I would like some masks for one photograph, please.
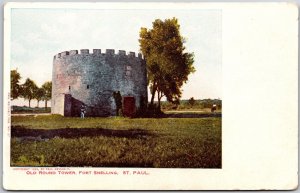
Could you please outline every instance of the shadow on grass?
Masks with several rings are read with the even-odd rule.
[[[153,137],[156,135],[146,130],[140,129],[118,130],[98,128],[66,128],[46,130],[47,129],[28,129],[21,126],[12,126],[11,131],[11,137],[15,137],[24,139],[25,140],[37,140],[50,139],[55,137],[68,138],[91,137],[103,136],[110,137],[130,138],[135,139],[140,139],[149,137]]]

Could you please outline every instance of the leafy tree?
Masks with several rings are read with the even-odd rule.
[[[44,90],[44,94],[43,99],[45,102],[45,108],[47,108],[47,100],[48,102],[51,98],[52,92],[52,82],[50,81],[45,82],[42,86],[42,87]]]
[[[193,53],[187,53],[184,46],[185,40],[180,34],[180,26],[176,18],[163,20],[157,19],[153,22],[152,29],[142,28],[141,27],[139,43],[140,41],[140,48],[146,60],[148,80],[151,92],[151,105],[153,105],[155,94],[157,93],[159,109],[161,98],[165,96],[167,100],[174,103],[180,99],[182,93],[180,89],[184,83],[188,80],[188,75],[196,70],[193,68],[194,58]]]
[[[39,107],[39,102],[44,99],[45,91],[43,87],[42,88],[38,88],[35,94],[35,98],[37,101],[37,107]]]
[[[188,101],[189,104],[193,107],[194,106],[196,101],[195,100],[192,96]]]
[[[27,78],[25,82],[22,86],[22,94],[21,94],[24,99],[27,99],[29,102],[29,106],[30,108],[30,104],[31,100],[35,98],[35,95],[38,89],[38,88],[34,81],[28,78]]]
[[[19,84],[19,82],[21,78],[20,73],[17,72],[17,70],[11,70],[11,96],[12,100],[16,99],[20,96],[21,88]]]

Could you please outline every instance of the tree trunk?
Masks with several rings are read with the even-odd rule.
[[[39,100],[37,100],[37,106],[39,109]]]
[[[153,105],[154,102],[155,92],[154,93],[152,92],[151,100],[150,104]]]
[[[31,99],[29,99],[29,107],[30,109],[30,105]]]
[[[157,96],[158,100],[158,107],[160,111],[160,102],[161,98],[160,95],[160,91],[158,91],[158,98]]]
[[[151,103],[149,104],[153,105],[154,101],[155,94],[157,87],[155,83],[154,82],[153,87],[151,93],[152,94],[151,99]]]
[[[45,109],[47,109],[47,100],[45,100]]]

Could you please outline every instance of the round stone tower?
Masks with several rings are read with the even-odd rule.
[[[142,108],[143,104],[147,104],[147,85],[146,64],[141,54],[136,57],[134,52],[129,52],[127,56],[125,51],[121,50],[116,55],[114,49],[107,49],[105,53],[101,53],[101,49],[95,49],[90,54],[88,49],[82,49],[79,54],[77,50],[65,51],[54,56],[53,64],[51,114],[60,114],[66,116],[80,116],[82,109],[86,112],[84,116],[113,116],[117,114],[117,109],[115,93],[120,93],[122,98],[122,110],[125,115],[132,116],[138,108]]]

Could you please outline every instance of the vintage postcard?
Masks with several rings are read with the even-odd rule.
[[[111,3],[37,3],[7,3],[4,7],[4,46],[3,157],[3,187],[9,190],[172,190],[295,189],[298,185],[298,125],[297,121],[298,89],[298,7],[290,3],[150,3],[117,2]]]

